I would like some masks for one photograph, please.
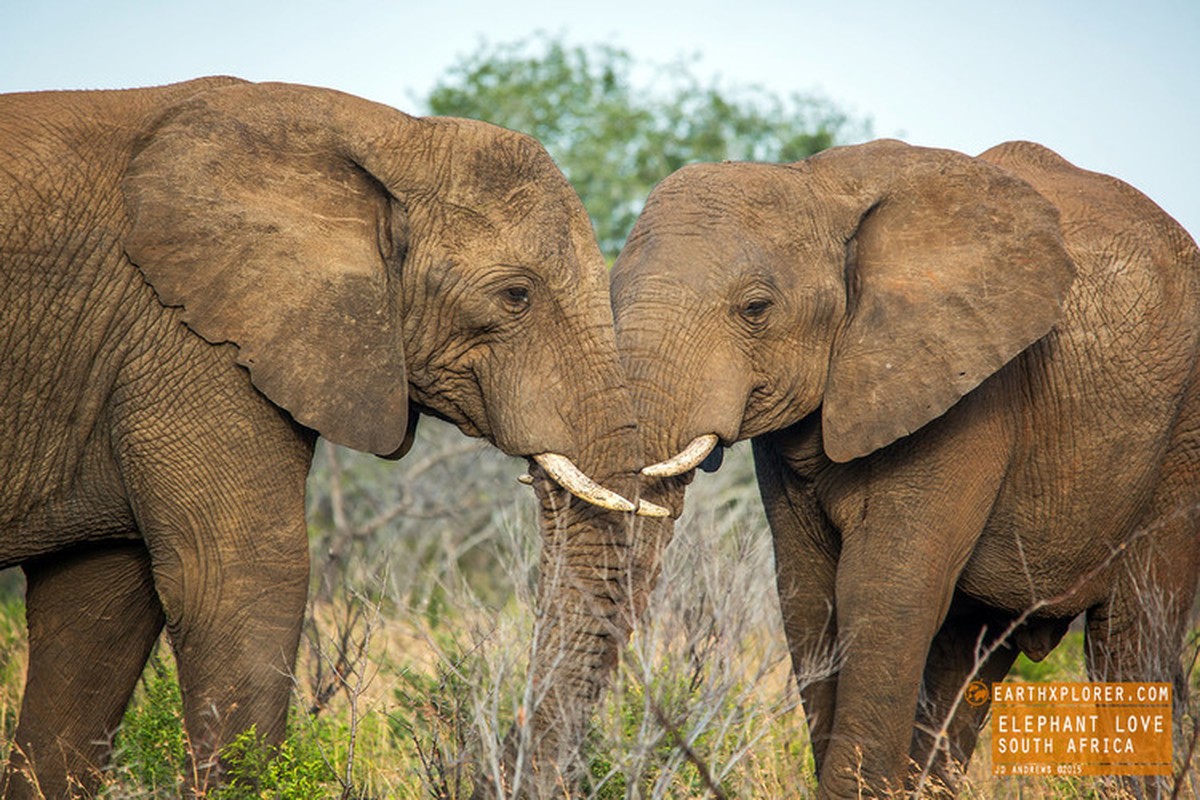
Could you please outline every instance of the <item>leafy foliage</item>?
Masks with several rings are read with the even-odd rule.
[[[183,727],[182,700],[173,662],[155,653],[144,672],[140,689],[127,711],[114,745],[114,772],[119,782],[133,784],[146,790],[150,796],[167,798],[179,795],[187,759],[187,742]]]
[[[576,46],[542,34],[513,43],[485,44],[450,68],[431,92],[426,103],[433,114],[478,118],[531,134],[544,144],[581,196],[593,220],[602,250],[614,259],[650,191],[659,180],[690,162],[731,160],[796,161],[835,144],[869,137],[870,124],[852,118],[826,98],[795,93],[782,98],[760,87],[729,87],[699,78],[693,71],[695,60],[655,66],[637,63],[627,51],[608,45]],[[650,90],[641,88],[634,75],[646,75]]]
[[[127,711],[115,741],[111,774],[106,779],[105,797],[116,798],[129,796],[173,798],[180,797],[188,767],[188,744],[183,725],[182,702],[174,662],[155,653],[144,672],[141,687]],[[335,720],[321,720],[313,724],[293,723],[286,740],[277,750],[264,745],[253,728],[242,733],[221,754],[228,767],[229,782],[210,795],[216,800],[250,800],[255,797],[291,800],[338,796],[342,790],[324,752],[337,749],[332,742],[346,739],[347,731]]]
[[[331,787],[336,785],[336,779],[331,766],[322,755],[320,729],[298,727],[276,751],[263,745],[254,729],[247,730],[226,747],[223,754],[230,764],[229,772],[230,782],[215,792],[216,800],[254,800],[258,798],[277,798],[281,800],[304,800],[333,794]]]

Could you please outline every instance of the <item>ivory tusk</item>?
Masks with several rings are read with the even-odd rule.
[[[642,468],[642,474],[648,477],[661,478],[678,476],[696,468],[712,451],[718,443],[718,436],[714,434],[705,434],[697,437],[675,456],[665,461]]]
[[[628,512],[635,511],[636,507],[631,501],[597,483],[585,474],[567,457],[553,453],[541,453],[532,458],[560,485],[579,498],[599,507],[615,511]]]
[[[638,516],[653,517],[667,517],[671,514],[668,509],[643,499],[639,499],[636,513]]]
[[[524,485],[533,485],[535,479],[530,475],[526,473],[518,476],[516,480],[520,483]]]

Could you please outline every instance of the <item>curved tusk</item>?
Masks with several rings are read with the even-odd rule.
[[[714,434],[705,434],[697,437],[675,456],[665,461],[642,468],[642,474],[648,477],[661,478],[678,476],[696,468],[712,451],[718,443],[718,436]]]
[[[527,486],[531,486],[534,482],[534,478],[530,475],[526,473],[527,474],[522,474],[517,477],[517,482]]]
[[[599,507],[614,511],[631,512],[637,508],[634,504],[620,495],[600,485],[585,474],[567,457],[553,453],[543,453],[533,456],[534,461],[540,466],[560,485],[579,498]]]
[[[654,517],[660,518],[670,516],[670,511],[666,508],[643,499],[639,499],[636,512],[637,516]]]

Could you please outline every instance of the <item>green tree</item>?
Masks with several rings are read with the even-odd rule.
[[[626,50],[606,45],[572,46],[542,33],[516,42],[492,45],[484,43],[449,69],[425,101],[431,113],[482,119],[533,135],[543,143],[580,194],[592,218],[602,249],[609,258],[615,257],[652,187],[669,173],[691,162],[733,160],[796,161],[830,146],[869,137],[870,122],[855,119],[824,98],[796,93],[782,98],[758,86],[724,88],[717,80],[703,81],[692,71],[696,59],[655,66],[636,62]]]

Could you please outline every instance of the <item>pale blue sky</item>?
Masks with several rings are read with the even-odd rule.
[[[250,0],[161,1],[3,0],[0,30],[0,91],[151,85],[214,73],[330,86],[410,110],[456,57],[474,49],[479,40],[510,41],[540,29],[563,34],[573,43],[609,42],[628,49],[639,60],[667,61],[698,53],[697,70],[740,84],[759,83],[776,92],[819,91],[849,111],[873,118],[875,133],[975,153],[1006,139],[1025,138],[1045,143],[1081,166],[1117,175],[1146,192],[1194,234],[1200,236],[1200,0],[1013,0],[978,2],[943,0],[768,0],[660,2],[653,0],[608,0],[596,4],[467,0],[296,2],[267,3]]]

